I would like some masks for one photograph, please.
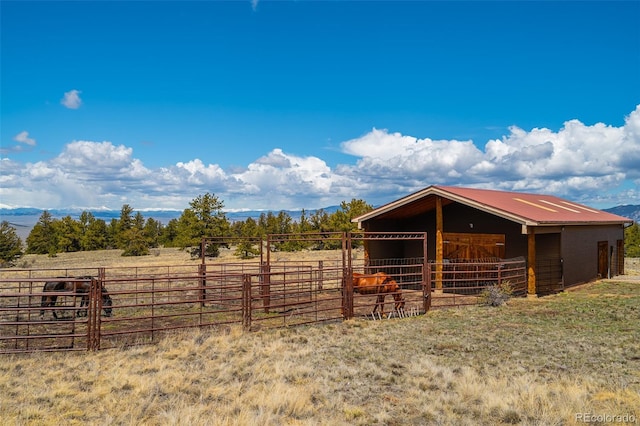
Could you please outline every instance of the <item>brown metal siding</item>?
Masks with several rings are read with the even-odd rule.
[[[612,246],[614,253],[613,262],[610,261],[611,273],[612,276],[618,275],[617,264],[615,261],[617,241],[623,238],[624,232],[622,226],[618,225],[603,226],[566,226],[562,232],[562,256],[564,260],[564,267],[565,285],[569,286],[591,281],[598,278],[598,242],[603,241],[607,241],[609,246],[609,253]]]
[[[624,238],[623,224],[601,224],[577,225],[566,224],[562,225],[536,227],[536,249],[539,285],[536,291],[541,294],[560,290],[565,287],[587,282],[597,278],[598,270],[598,241],[607,241],[609,246],[608,254],[612,277],[622,272],[618,241]],[[505,234],[505,258],[527,257],[527,235],[522,233],[522,225],[477,208],[455,202],[443,203],[443,232],[451,233]],[[362,222],[365,230],[380,232],[392,231],[397,232],[427,232],[427,250],[430,261],[435,259],[436,214],[434,210],[420,212],[415,209],[387,216],[387,219],[373,218]],[[415,257],[420,250],[409,246],[407,241],[404,246],[395,248],[394,253],[384,254],[395,256],[402,252],[405,257]]]

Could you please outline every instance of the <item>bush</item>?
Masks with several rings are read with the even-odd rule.
[[[482,300],[483,304],[491,306],[500,306],[510,299],[513,293],[513,290],[511,286],[509,281],[504,281],[500,284],[494,284],[490,286],[483,290],[480,296]]]

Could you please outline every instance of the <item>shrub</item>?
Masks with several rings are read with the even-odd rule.
[[[513,290],[511,286],[509,281],[504,281],[499,284],[494,284],[484,289],[480,295],[482,300],[483,304],[491,306],[500,306],[504,304],[513,295]]]

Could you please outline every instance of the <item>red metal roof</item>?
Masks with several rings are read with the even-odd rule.
[[[630,219],[593,208],[550,195],[490,190],[448,186],[431,186],[427,188],[380,207],[353,220],[355,222],[362,222],[376,217],[393,218],[399,218],[413,215],[417,210],[428,211],[435,207],[434,198],[439,196],[451,202],[459,202],[516,222],[531,226],[542,225],[603,224],[618,224],[633,223]]]

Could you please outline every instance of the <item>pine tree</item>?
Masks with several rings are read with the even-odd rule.
[[[144,227],[145,223],[143,215],[138,211],[131,220],[131,214],[133,210],[128,205],[124,205],[121,213],[120,226],[120,232],[119,234],[121,247],[123,250],[122,256],[140,256],[149,254],[149,245],[144,232]]]
[[[625,229],[625,257],[640,257],[640,226],[638,223],[634,223],[633,225]]]
[[[57,252],[75,252],[81,250],[81,228],[80,223],[76,221],[68,215],[59,220],[54,222],[54,229],[56,229],[57,239]]]
[[[52,256],[57,252],[57,237],[54,222],[56,221],[49,212],[45,210],[41,215],[38,221],[29,234],[26,239],[27,249],[27,253],[40,254],[48,254]]]
[[[2,221],[0,224],[0,265],[3,267],[13,266],[18,259],[23,256],[22,245],[22,241],[18,236],[15,228],[6,221]]]
[[[150,217],[145,223],[143,233],[149,247],[151,248],[155,248],[159,246],[163,228],[161,223]]]
[[[260,247],[256,244],[261,244],[260,234],[258,226],[255,220],[251,218],[247,218],[244,222],[236,222],[233,226],[234,236],[241,237],[237,239],[236,248],[234,255],[244,259],[254,258],[260,254]]]
[[[165,247],[177,247],[176,240],[178,237],[178,219],[174,219],[169,220],[167,224],[162,230],[159,240],[161,244]]]
[[[231,227],[223,211],[224,203],[212,194],[207,193],[197,197],[190,202],[190,208],[184,210],[178,221],[178,235],[175,241],[181,249],[188,249],[193,257],[198,257],[201,253],[201,242],[203,238],[211,238],[229,236]],[[215,257],[219,255],[219,249],[218,244],[208,244],[205,255]]]
[[[102,219],[97,219],[90,213],[83,217],[85,213],[84,211],[80,218],[82,233],[81,244],[82,250],[101,250],[107,248],[108,232],[106,222]]]
[[[133,228],[134,225],[132,216],[133,212],[133,208],[128,204],[124,204],[121,209],[120,218],[117,222],[117,226],[115,236],[115,241],[118,248],[125,249],[129,244],[129,240],[128,240],[131,236],[128,231]]]

